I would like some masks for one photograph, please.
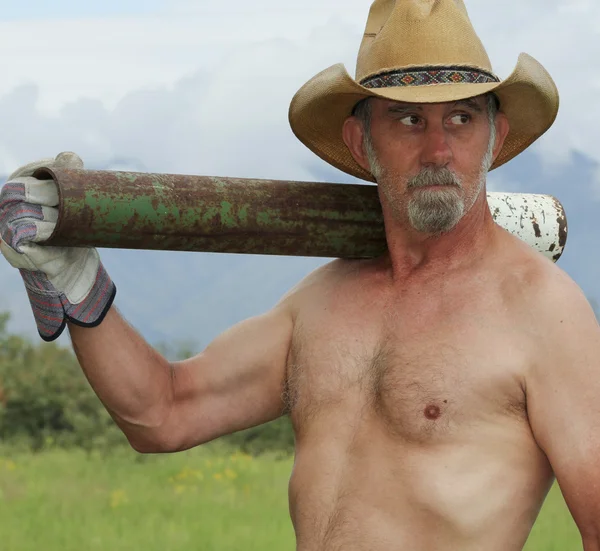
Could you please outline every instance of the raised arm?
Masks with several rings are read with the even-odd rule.
[[[540,447],[547,455],[571,513],[580,531],[585,551],[600,551],[600,328],[591,307],[575,284],[565,278],[546,297],[539,321],[543,352],[526,380],[528,413],[533,434]]]
[[[309,276],[269,312],[238,324],[218,338],[196,357],[182,362],[170,363],[129,326],[112,305],[117,290],[100,261],[99,252],[92,248],[46,247],[44,243],[54,230],[58,217],[58,191],[53,181],[35,179],[35,170],[41,166],[83,168],[83,162],[76,154],[65,152],[56,157],[28,164],[16,171],[0,191],[0,251],[12,266],[19,269],[24,281],[40,336],[47,341],[56,340],[68,324],[74,348],[80,363],[93,388],[135,449],[146,452],[176,451],[206,442],[219,436],[275,419],[285,411],[282,396],[285,380],[286,363],[293,332],[294,305],[299,305],[298,295],[316,276]]]
[[[274,420],[284,413],[283,393],[287,357],[293,330],[293,319],[289,302],[284,300],[270,312],[239,323],[214,340],[201,354],[188,360],[171,363],[151,347],[123,319],[114,308],[110,311],[101,325],[92,329],[69,325],[75,351],[82,367],[93,388],[135,449],[147,453],[171,452],[190,448],[226,434]]]

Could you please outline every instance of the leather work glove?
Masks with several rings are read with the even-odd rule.
[[[58,190],[54,180],[38,180],[31,175],[42,166],[83,169],[83,161],[73,153],[61,153],[54,159],[41,160],[22,167],[12,174],[0,192],[0,251],[12,266],[20,270],[32,308],[39,334],[43,340],[49,342],[58,338],[65,328],[67,320],[82,327],[95,327],[101,323],[112,304],[116,293],[116,287],[106,272],[95,248],[54,247],[38,245],[50,237],[58,220]]]

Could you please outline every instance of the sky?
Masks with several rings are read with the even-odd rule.
[[[315,73],[341,60],[351,73],[369,5],[365,0],[347,0],[342,11],[338,0],[306,0],[300,5],[264,0],[221,3],[193,0],[139,2],[135,0],[89,4],[60,0],[48,4],[40,1],[0,2],[0,49],[1,53],[0,116],[4,127],[19,127],[0,140],[0,172],[6,172],[20,162],[76,142],[92,164],[109,156],[135,156],[156,166],[175,165],[183,170],[214,169],[231,165],[219,138],[211,140],[218,152],[205,147],[206,156],[188,144],[203,137],[219,123],[219,137],[234,145],[245,145],[248,133],[256,133],[258,122],[274,143],[281,143],[281,134],[287,134],[284,146],[297,159],[302,157],[301,146],[290,141],[286,120],[288,103],[295,91]],[[544,64],[556,80],[562,95],[561,113],[553,131],[536,145],[550,163],[565,163],[574,149],[600,161],[600,148],[595,147],[596,125],[600,118],[598,60],[600,53],[600,3],[589,0],[509,0],[501,3],[473,0],[466,2],[475,26],[485,43],[497,73],[504,78],[513,70],[519,52],[526,51]],[[176,136],[167,150],[156,156],[153,147],[131,138],[149,120],[156,129]],[[32,116],[49,134],[32,137],[22,118]],[[125,146],[101,124],[118,125],[117,117],[127,129],[115,128],[129,143]],[[285,157],[287,171],[293,172],[295,164]],[[591,184],[600,199],[600,184]],[[153,143],[165,145],[150,135]]]
[[[2,11],[1,19],[6,21],[31,20],[40,19],[45,21],[78,18],[91,18],[109,16],[137,15],[151,13],[157,13],[166,3],[161,0],[104,0],[100,2],[82,2],[78,0],[54,0],[50,2],[46,0],[29,0],[18,2],[11,0],[1,0],[0,7]]]
[[[69,0],[0,0],[0,176],[25,163],[69,149],[78,152],[88,167],[297,180],[354,181],[318,159],[294,138],[287,121],[289,102],[300,86],[316,73],[341,61],[352,74],[370,2],[362,0],[307,0],[297,3],[269,0],[216,2],[195,0],[114,0],[92,3]],[[486,47],[496,72],[503,79],[512,72],[520,52],[527,52],[541,62],[554,77],[561,95],[561,109],[555,126],[519,159],[489,176],[492,190],[552,192],[575,212],[586,212],[590,223],[573,222],[579,233],[569,235],[565,267],[589,294],[600,294],[595,285],[598,263],[594,240],[586,241],[596,230],[591,212],[600,207],[600,102],[600,3],[595,0],[465,0],[474,25]],[[135,265],[154,264],[181,289],[198,294],[200,302],[215,294],[214,275],[226,267],[231,273],[218,284],[224,303],[212,307],[232,312],[215,329],[269,306],[278,292],[318,264],[314,259],[272,259],[116,251],[101,251],[122,281],[119,298],[137,322],[154,335],[169,338],[189,327],[195,311],[186,311],[186,324],[178,326],[175,313],[164,334],[149,325],[148,287],[126,283]],[[33,327],[24,308],[17,273],[0,263],[0,306],[11,307],[20,330]],[[180,277],[181,267],[194,265],[206,288],[186,288]],[[177,308],[180,294],[160,298],[164,308]],[[243,268],[253,283],[237,281],[231,274]],[[570,244],[584,256],[568,260]],[[266,264],[272,282],[263,277]],[[231,299],[234,287],[242,294]],[[173,268],[164,268],[167,257]]]

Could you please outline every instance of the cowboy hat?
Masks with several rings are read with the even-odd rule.
[[[357,62],[356,79],[352,79],[342,64],[335,65],[316,75],[299,90],[292,100],[289,112],[290,125],[297,138],[324,160],[343,171],[364,180],[375,181],[373,175],[357,164],[342,139],[342,125],[358,102],[368,97],[374,97],[410,103],[432,103],[456,101],[492,92],[498,97],[502,110],[509,119],[510,130],[503,147],[491,169],[499,167],[523,151],[548,130],[556,118],[559,102],[557,86],[542,65],[527,54],[520,54],[515,71],[503,82],[492,71],[490,60],[470,21],[463,0],[375,0],[371,7]]]

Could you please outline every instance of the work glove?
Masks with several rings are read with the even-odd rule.
[[[54,180],[38,180],[31,175],[40,167],[82,169],[83,163],[75,153],[61,153],[54,159],[46,159],[23,166],[13,173],[0,191],[0,251],[12,266],[20,270],[31,305],[39,333],[42,339],[49,342],[58,338],[65,328],[67,320],[82,327],[95,327],[101,323],[112,304],[116,293],[116,288],[104,268],[95,248],[56,247],[38,245],[49,238],[54,230],[58,217],[58,190]]]

